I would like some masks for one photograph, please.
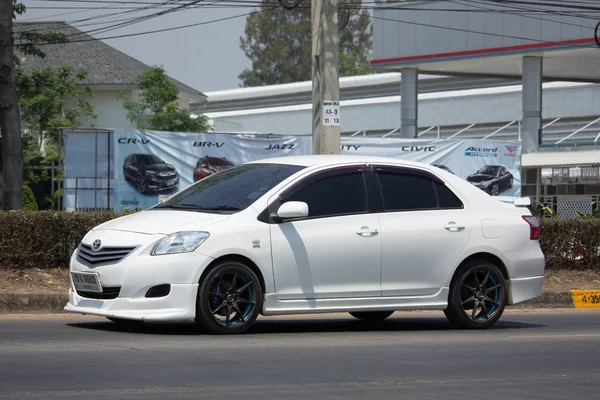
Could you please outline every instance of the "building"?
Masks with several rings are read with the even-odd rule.
[[[69,42],[43,46],[42,50],[47,54],[45,58],[19,55],[22,59],[22,64],[25,69],[38,68],[49,66],[71,65],[75,70],[82,69],[87,70],[87,77],[80,85],[90,87],[93,95],[88,99],[94,108],[97,115],[96,119],[92,121],[82,121],[82,128],[93,126],[100,128],[113,129],[136,128],[127,118],[127,114],[117,96],[117,91],[123,91],[129,100],[136,100],[140,92],[137,80],[139,75],[148,70],[149,66],[125,54],[105,43],[79,30],[64,22],[21,22],[14,25],[16,36],[22,31],[42,32],[46,33],[53,32],[65,34],[69,38]],[[206,95],[172,78],[171,81],[179,88],[179,108],[188,109],[191,103],[203,103],[206,99]]]
[[[600,192],[600,84],[592,83],[559,81],[543,83],[542,144],[544,149],[555,150],[522,154],[522,194],[536,199],[550,206],[561,215],[576,216],[575,210],[592,212],[591,203],[599,198]],[[502,78],[469,78],[419,74],[419,84],[417,137],[423,139],[452,139],[469,138],[517,141],[522,139],[522,85],[518,80]],[[191,110],[204,113],[211,119],[216,131],[265,133],[299,135],[310,135],[312,123],[311,82],[296,83],[253,88],[243,88],[206,93],[208,100],[204,105],[192,105]],[[401,73],[394,72],[340,79],[342,135],[350,136],[401,137]],[[593,143],[584,146],[580,143]]]

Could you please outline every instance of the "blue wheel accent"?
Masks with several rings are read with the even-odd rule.
[[[245,323],[246,319],[250,314],[255,306],[254,299],[255,297],[252,286],[251,281],[240,273],[227,272],[220,275],[216,278],[217,282],[211,287],[209,298],[209,306],[214,319],[220,324],[227,327],[231,327]],[[234,295],[232,299],[227,300],[230,293]],[[240,309],[240,313],[234,310],[236,306]],[[239,292],[239,288],[248,285]],[[244,308],[241,303],[248,303]],[[231,317],[235,319],[228,319]]]

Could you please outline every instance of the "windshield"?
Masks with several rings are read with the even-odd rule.
[[[137,159],[140,164],[143,165],[161,164],[165,163],[158,157],[154,155],[143,154],[141,155],[137,155]]]
[[[296,165],[270,164],[245,164],[227,169],[212,175],[199,181],[180,193],[154,207],[153,209],[177,209],[195,211],[233,212],[243,210],[285,179],[304,168]]]
[[[500,167],[496,166],[487,166],[482,168],[477,172],[481,174],[493,175],[497,175],[498,171]]]

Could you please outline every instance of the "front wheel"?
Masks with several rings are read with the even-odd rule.
[[[371,311],[369,312],[350,312],[349,314],[358,319],[368,321],[380,321],[385,319],[392,315],[394,311]]]
[[[498,196],[499,192],[500,192],[499,187],[500,186],[496,183],[494,184],[493,184],[490,190],[490,194],[493,196]]]
[[[465,265],[458,270],[451,285],[448,306],[444,312],[449,321],[458,328],[477,329],[489,328],[500,318],[504,310],[507,300],[506,280],[497,266],[486,261],[476,260]]]
[[[256,319],[262,306],[263,296],[261,285],[257,275],[246,265],[239,262],[226,261],[211,269],[201,283],[198,291],[196,309],[196,322],[207,332],[217,334],[237,334],[242,333],[249,329]]]

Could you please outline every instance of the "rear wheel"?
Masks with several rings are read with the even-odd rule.
[[[394,311],[371,311],[367,312],[350,312],[350,316],[351,315],[356,318],[361,320],[372,321],[378,321],[383,320],[387,318],[392,315]]]
[[[196,322],[205,330],[210,333],[221,334],[235,334],[242,333],[249,329],[256,319],[262,307],[263,295],[259,279],[253,271],[245,264],[238,262],[226,261],[213,268],[202,281],[199,288],[196,307]]]
[[[488,328],[495,324],[503,313],[507,300],[506,280],[497,266],[486,261],[476,260],[465,265],[458,270],[451,285],[448,306],[444,312],[449,321],[458,328],[477,329]]]

